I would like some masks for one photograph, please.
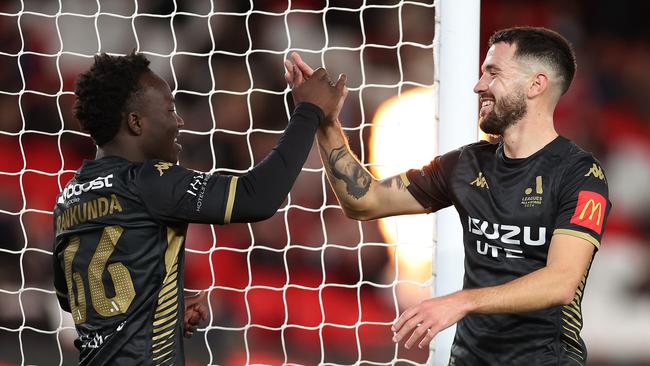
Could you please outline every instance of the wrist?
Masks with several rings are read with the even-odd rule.
[[[465,315],[472,313],[476,311],[477,307],[476,299],[474,295],[474,291],[470,290],[462,290],[455,293],[451,296],[456,296],[459,307]]]
[[[304,102],[304,101],[297,104],[294,110],[294,113],[299,112],[309,113],[313,113],[317,116],[318,124],[321,125],[324,121],[326,117],[321,107],[317,105],[310,102]]]

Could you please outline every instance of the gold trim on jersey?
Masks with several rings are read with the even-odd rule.
[[[400,177],[405,187],[407,187],[411,184],[410,181],[407,176],[405,172],[404,172],[400,174]]]
[[[590,242],[591,243],[598,249],[600,248],[600,242],[595,238],[589,234],[580,231],[568,229],[555,229],[553,233],[553,235],[558,234],[562,234],[576,237],[581,238]]]
[[[177,231],[170,227],[167,227],[167,239],[168,245],[164,255],[165,275],[158,296],[157,304],[154,316],[152,332],[152,339],[153,343],[151,349],[153,360],[161,364],[168,360],[158,361],[171,354],[170,358],[174,358],[172,352],[175,352],[175,332],[177,328],[178,318],[178,258],[184,239],[184,235],[179,235]]]
[[[153,360],[155,361],[164,357],[168,355],[172,352],[173,352],[173,348],[172,350],[170,350],[165,353],[154,357]]]
[[[584,274],[573,298],[571,303],[563,306],[561,315],[563,323],[562,326],[562,337],[563,347],[569,357],[580,364],[584,364],[585,357],[584,352],[581,348],[582,346],[579,335],[583,325],[581,310],[581,303],[587,276],[589,269],[587,269]]]
[[[230,222],[234,205],[234,202],[237,186],[238,177],[232,176],[229,186],[229,191],[227,201],[226,209],[224,217],[224,223],[229,224]]]

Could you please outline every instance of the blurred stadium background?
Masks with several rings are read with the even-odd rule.
[[[188,235],[186,265],[186,287],[200,289],[219,284],[211,293],[212,318],[210,332],[200,332],[185,343],[187,365],[214,363],[232,365],[251,363],[280,364],[286,359],[295,364],[354,363],[361,358],[386,363],[396,355],[387,324],[395,318],[394,291],[382,285],[391,282],[391,257],[384,245],[357,244],[385,242],[377,222],[356,223],[344,218],[331,192],[322,192],[320,162],[314,149],[292,193],[292,204],[312,209],[289,209],[260,224],[218,227],[192,226]],[[94,158],[93,142],[81,134],[71,112],[73,95],[46,96],[73,90],[76,75],[90,66],[92,58],[65,54],[55,57],[60,50],[90,55],[99,49],[94,23],[97,19],[102,52],[126,53],[137,47],[130,19],[104,15],[93,17],[100,3],[102,11],[130,17],[135,11],[135,1],[69,1],[5,0],[0,3],[0,236],[0,364],[73,365],[77,359],[72,329],[56,332],[62,319],[54,295],[32,289],[52,290],[51,275],[52,221],[50,212],[60,185],[84,159]],[[596,155],[607,172],[613,209],[602,246],[592,268],[583,305],[585,324],[583,332],[590,354],[589,365],[650,365],[650,118],[650,50],[649,1],[563,1],[483,0],[481,8],[481,58],[485,55],[487,38],[497,29],[517,25],[547,26],[560,32],[575,44],[579,66],[575,82],[556,110],[557,130]],[[134,23],[140,50],[163,54],[181,51],[203,54],[215,48],[237,54],[252,48],[279,51],[249,54],[245,57],[219,53],[209,66],[205,57],[178,55],[171,57],[150,56],[153,69],[169,81],[171,88],[198,92],[176,94],[178,112],[186,121],[180,164],[193,169],[241,172],[264,157],[277,140],[277,133],[245,133],[250,127],[279,132],[288,122],[282,62],[287,46],[284,17],[249,12],[253,9],[277,13],[287,9],[286,1],[212,1],[214,10],[224,13],[208,17],[176,16],[171,27],[168,15],[175,9],[173,1],[138,0],[138,13],[158,14],[162,17],[138,17]],[[301,53],[313,66],[324,62],[331,74],[348,73],[351,90],[343,115],[353,148],[365,161],[369,153],[369,126],[381,103],[416,84],[431,86],[433,62],[431,47],[394,47],[400,38],[399,17],[402,13],[402,40],[431,46],[434,11],[430,1],[413,2],[403,6],[358,10],[368,5],[394,5],[397,1],[339,1],[293,0],[292,9],[320,10],[326,4],[351,10],[327,12],[325,33],[322,13],[294,13],[288,18],[294,28],[291,47],[314,51]],[[320,302],[318,292],[291,287],[284,292],[261,288],[243,293],[248,284],[282,287],[287,280],[311,288],[325,281],[342,285],[323,288]],[[212,5],[207,1],[175,1],[177,10],[207,15]],[[361,63],[358,51],[334,50],[321,54],[327,36],[329,46],[358,47],[361,43],[391,46],[366,49]],[[404,351],[400,346],[399,358],[422,364],[427,358],[427,351]],[[236,91],[240,94],[211,93],[210,65],[215,75],[215,89]],[[282,251],[288,241],[314,247]],[[286,315],[288,322],[307,327],[273,330],[284,323]],[[244,250],[252,243],[277,250]],[[415,294],[402,301],[414,301],[424,294],[413,285]],[[324,326],[322,332],[310,328],[324,321],[338,326]],[[323,237],[339,246],[322,250]],[[211,131],[215,119],[218,128],[237,132]],[[241,328],[249,321],[264,327]],[[254,87],[277,92],[249,92]],[[216,239],[217,247],[235,250],[210,250]],[[84,16],[55,15],[60,11]],[[55,55],[42,57],[24,51]],[[382,86],[360,88],[362,83]]]

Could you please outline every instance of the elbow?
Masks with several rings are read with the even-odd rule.
[[[572,303],[576,296],[577,288],[577,286],[565,286],[560,292],[559,290],[557,301],[558,305],[568,305]]]
[[[373,214],[372,210],[365,209],[357,207],[353,207],[346,205],[341,205],[342,208],[346,216],[351,219],[359,221],[365,221],[372,220],[378,218],[378,216]]]
[[[272,217],[277,211],[281,203],[275,204],[258,202],[248,201],[245,204],[241,202],[237,205],[233,211],[232,218],[228,223],[251,223],[266,220]]]
[[[278,209],[280,205],[281,204],[276,204],[278,205],[264,205],[264,207],[260,207],[258,211],[252,216],[254,216],[251,221],[252,222],[256,222],[265,220],[269,219],[273,216],[274,216]]]

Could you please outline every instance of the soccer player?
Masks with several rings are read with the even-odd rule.
[[[85,161],[57,198],[54,214],[54,283],[60,306],[72,315],[79,337],[74,343],[80,352],[80,365],[184,365],[183,334],[189,336],[202,317],[206,317],[205,305],[200,306],[197,298],[184,305],[183,290],[184,241],[188,223],[222,224],[259,221],[272,216],[286,197],[308,155],[319,123],[327,119],[336,119],[347,93],[344,74],[334,85],[324,69],[317,70],[309,80],[294,87],[292,92],[296,107],[278,144],[266,158],[245,175],[239,177],[197,172],[176,165],[181,148],[176,139],[185,121],[175,112],[174,100],[168,84],[148,68],[149,62],[141,53],[118,57],[102,54],[95,57],[94,65],[78,79],[74,112],[84,129],[90,133],[97,146],[96,160]]]
[[[580,334],[583,323],[581,304],[586,279],[595,253],[599,247],[610,207],[607,183],[599,162],[590,154],[556,132],[553,123],[553,112],[559,99],[568,89],[576,69],[574,52],[568,41],[554,31],[542,28],[522,27],[498,31],[489,39],[489,49],[482,66],[482,75],[474,89],[480,100],[479,125],[484,132],[501,137],[499,143],[477,142],[436,157],[426,166],[381,180],[373,178],[351,153],[339,122],[322,124],[316,133],[323,163],[329,179],[343,209],[350,218],[365,220],[393,215],[432,212],[454,204],[464,229],[465,269],[463,290],[444,296],[429,299],[403,312],[393,326],[395,342],[405,341],[405,348],[426,346],[439,331],[458,323],[449,365],[582,365],[586,363],[587,351]],[[304,77],[309,77],[312,69],[296,55],[291,55]],[[294,85],[296,76],[288,72],[284,77]]]

